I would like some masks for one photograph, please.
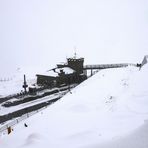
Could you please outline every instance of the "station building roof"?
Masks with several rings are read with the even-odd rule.
[[[47,76],[55,77],[60,76],[58,75],[62,72],[61,71],[66,75],[70,74],[75,73],[75,70],[71,69],[73,68],[68,67],[64,67],[62,68],[56,68],[45,72],[40,74],[36,74],[38,75]]]

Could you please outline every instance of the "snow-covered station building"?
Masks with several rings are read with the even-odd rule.
[[[73,57],[75,58],[67,58],[67,63],[63,64],[57,64],[57,67],[50,70],[42,74],[37,74],[37,84],[40,85],[52,87],[57,86],[69,85],[75,83],[79,83],[86,79],[88,77],[84,74],[83,69],[84,58],[79,58]]]

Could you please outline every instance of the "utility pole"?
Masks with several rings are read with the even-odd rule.
[[[24,82],[23,87],[26,94],[27,92],[26,88],[28,87],[26,80],[26,77],[24,73]]]

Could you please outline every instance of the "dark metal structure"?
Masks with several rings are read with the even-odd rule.
[[[90,65],[85,65],[83,68],[83,69],[85,72],[87,76],[87,71],[90,70],[91,70],[91,77],[93,74],[93,70],[99,70],[111,68],[120,68],[130,66],[136,66],[136,64],[126,63],[121,63],[117,64],[104,64]]]
[[[27,90],[26,90],[28,86],[26,80],[26,76],[24,74],[24,85],[23,83],[24,92],[27,93]]]
[[[117,68],[126,67],[132,64],[126,63],[122,63],[120,64],[105,64],[91,65],[86,65],[82,68],[85,70],[96,69],[102,69],[113,68]]]

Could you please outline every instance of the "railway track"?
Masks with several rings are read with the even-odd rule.
[[[9,104],[10,105],[4,108],[7,109],[5,108],[9,109],[15,107],[17,107],[18,108],[15,110],[6,114],[0,115],[0,124],[4,123],[5,122],[21,116],[27,113],[29,113],[36,110],[40,109],[46,106],[48,106],[57,101],[61,98],[68,92],[69,92],[69,87],[68,85],[67,87],[63,87],[59,89],[58,88],[58,92],[55,88],[55,90],[44,93],[43,94],[38,96],[32,97],[34,99],[30,99],[30,97],[22,99],[23,100],[19,100],[15,102],[12,102],[11,105]],[[71,89],[75,87],[76,86],[78,85],[72,85],[70,88]],[[17,109],[20,108],[22,109]],[[28,106],[27,104],[28,102]]]

